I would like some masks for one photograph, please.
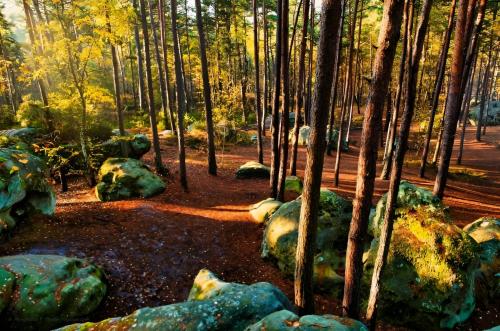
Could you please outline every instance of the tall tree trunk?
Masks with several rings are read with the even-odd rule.
[[[295,290],[295,303],[299,308],[300,314],[314,313],[313,280],[313,262],[316,249],[316,238],[320,191],[326,142],[326,122],[328,118],[329,102],[330,102],[333,78],[333,67],[336,57],[338,31],[342,14],[341,7],[341,1],[335,0],[324,0],[322,5],[321,28],[317,59],[315,95],[311,115],[312,125],[308,148],[304,188],[300,217],[296,255],[295,280],[294,286]]]
[[[410,56],[411,33],[413,17],[413,0],[406,0],[404,10],[404,16],[403,20],[404,32],[402,44],[402,55],[399,69],[398,84],[395,101],[392,114],[390,126],[386,142],[386,149],[383,160],[383,168],[379,178],[385,180],[389,179],[395,146],[398,122],[399,112],[401,104],[405,78],[405,72],[408,67]]]
[[[287,170],[289,142],[288,136],[289,134],[289,122],[290,90],[289,71],[288,50],[289,28],[289,0],[282,0],[282,26],[281,33],[282,39],[281,58],[281,64],[282,68],[281,71],[283,87],[283,99],[281,116],[280,137],[280,164],[278,177],[277,200],[284,201],[285,183]]]
[[[451,34],[453,29],[456,4],[456,0],[452,0],[450,11],[448,18],[448,23],[444,38],[443,45],[441,51],[438,69],[438,73],[434,88],[431,110],[424,146],[422,154],[419,174],[420,178],[424,178],[427,160],[434,123],[436,111],[439,103],[439,98],[444,78],[446,68],[446,64],[451,37]]]
[[[112,40],[110,40],[111,54],[112,59],[113,75],[113,80],[115,96],[115,103],[117,115],[119,132],[121,136],[125,136],[124,122],[122,108],[122,104],[120,84],[118,62],[117,55],[117,51],[115,46]],[[112,34],[110,21],[109,14],[109,2],[107,2],[106,12],[107,28],[110,35]],[[127,145],[122,141],[120,145],[121,149],[122,155],[126,157],[128,156],[128,152]]]
[[[257,123],[257,144],[258,162],[263,164],[263,157],[262,134],[262,118],[260,87],[260,79],[259,56],[259,42],[258,23],[257,0],[253,0],[253,21],[254,25],[253,29],[254,45],[254,56],[255,78],[255,108]]]
[[[309,48],[308,69],[307,90],[306,97],[306,101],[304,109],[304,114],[305,124],[310,127],[310,114],[312,98],[312,84],[313,66],[314,44],[314,40],[313,33],[314,35],[315,17],[315,0],[311,0],[311,9],[310,30],[311,32],[309,40]]]
[[[169,118],[168,109],[168,103],[166,87],[165,83],[164,74],[162,63],[162,58],[160,54],[159,46],[159,42],[157,30],[154,18],[153,7],[152,0],[147,0],[149,9],[150,21],[153,37],[154,51],[155,59],[157,64],[159,84],[160,88],[162,107],[163,112],[164,116],[164,124],[165,130],[168,126],[167,118]],[[170,127],[173,132],[174,129],[173,124],[170,122]]]
[[[160,39],[162,47],[162,53],[164,68],[164,76],[165,86],[168,104],[169,110],[169,114],[170,123],[172,128],[173,134],[177,134],[177,128],[175,122],[175,103],[173,95],[174,93],[170,83],[170,78],[168,64],[167,38],[165,16],[165,5],[164,0],[158,0],[158,11],[160,26]]]
[[[300,113],[303,106],[303,89],[305,78],[305,57],[307,49],[307,35],[309,12],[310,2],[309,0],[305,0],[303,11],[303,20],[299,60],[299,72],[298,83],[295,96],[295,120],[293,132],[292,151],[290,169],[290,173],[292,176],[296,176],[298,146],[298,142],[300,126]]]
[[[350,42],[349,47],[349,53],[347,65],[345,90],[343,104],[340,119],[338,141],[336,155],[336,160],[334,170],[334,183],[335,187],[338,187],[339,183],[340,166],[342,150],[342,145],[344,141],[344,135],[345,123],[344,118],[347,107],[349,107],[349,116],[348,123],[350,123],[352,116],[352,106],[353,100],[352,96],[353,92],[353,73],[354,51],[355,31],[357,19],[356,20],[357,15],[359,0],[354,0],[352,11],[350,13],[350,19],[349,38]]]
[[[456,128],[460,113],[461,102],[463,97],[463,92],[465,88],[464,79],[464,72],[468,77],[469,57],[477,42],[477,37],[470,41],[470,46],[466,36],[467,20],[472,21],[471,17],[466,16],[473,15],[474,9],[470,10],[471,4],[464,0],[459,3],[465,8],[460,7],[460,11],[468,11],[460,13],[457,19],[457,26],[455,34],[453,58],[448,100],[446,106],[443,135],[439,160],[438,170],[434,186],[433,193],[442,200],[444,194],[453,147],[456,132]],[[484,11],[487,0],[480,0],[477,19],[475,25],[476,32],[472,35],[477,36],[481,29]],[[469,4],[469,10],[467,10],[467,4]]]
[[[179,174],[182,187],[187,191],[188,187],[186,172],[185,154],[184,135],[184,115],[186,108],[186,99],[183,81],[182,72],[181,54],[180,51],[177,26],[177,0],[171,0],[171,19],[174,50],[174,56],[176,80],[177,92],[178,126],[178,148],[179,170]]]
[[[373,326],[375,322],[375,312],[377,300],[380,289],[380,284],[384,266],[386,262],[391,238],[395,206],[398,194],[402,171],[404,158],[408,143],[408,138],[415,105],[416,93],[419,65],[428,25],[433,0],[425,0],[422,6],[412,52],[410,60],[410,64],[407,79],[407,94],[405,100],[405,108],[403,114],[398,143],[393,160],[387,204],[384,217],[377,255],[374,268],[368,306],[368,312],[367,317]],[[363,235],[355,237],[351,231],[349,238],[364,238]],[[359,262],[361,267],[361,261],[362,247],[359,247],[361,252],[359,258]],[[362,273],[362,268],[357,275]],[[346,267],[346,270],[351,269]]]
[[[457,164],[460,165],[462,161],[463,152],[464,146],[465,135],[467,126],[467,121],[469,114],[471,97],[473,88],[473,81],[475,68],[474,66],[472,76],[468,80],[466,87],[465,96],[462,101],[461,111],[462,115],[462,128],[458,153],[457,158]],[[477,52],[476,55],[477,57]]]
[[[271,166],[270,177],[271,197],[275,199],[277,198],[278,190],[278,181],[280,158],[279,143],[280,145],[280,111],[279,113],[281,90],[281,72],[282,60],[281,55],[283,46],[282,43],[282,21],[283,17],[282,6],[282,0],[277,0],[277,15],[278,19],[277,23],[276,42],[275,78],[274,101],[272,113],[272,145]]]
[[[202,13],[200,0],[195,0],[196,14],[200,48],[200,56],[202,69],[203,89],[205,104],[208,147],[208,172],[212,175],[217,175],[217,168],[215,151],[214,134],[212,114],[212,108],[208,70],[208,63],[206,53],[206,42],[202,19]]]
[[[269,78],[268,67],[269,67],[268,44],[267,40],[268,40],[267,15],[266,0],[262,0],[263,16],[263,27],[264,49],[264,89],[262,113],[263,113],[261,125],[262,127],[262,133],[264,137],[266,134],[266,127],[265,123],[266,119],[266,115],[268,114],[268,108],[269,82],[270,76]]]
[[[161,152],[157,126],[156,115],[154,107],[154,91],[151,68],[152,67],[151,62],[150,53],[149,36],[146,12],[145,0],[139,0],[140,8],[140,14],[144,45],[144,50],[146,73],[146,77],[148,96],[148,106],[150,122],[152,133],[153,147],[156,171],[160,174],[166,174],[167,171],[162,162]]]
[[[134,39],[135,43],[137,60],[138,74],[138,83],[139,91],[138,89],[139,99],[139,103],[142,110],[147,110],[146,95],[145,87],[144,70],[144,64],[142,48],[139,31],[139,26],[136,21],[134,24]],[[137,4],[137,0],[133,0],[133,6],[136,13],[138,12]]]
[[[399,38],[404,4],[404,0],[386,0],[384,4],[384,12],[379,36],[377,52],[375,58],[369,100],[366,106],[361,141],[361,147],[358,162],[358,167],[356,191],[353,208],[353,212],[348,239],[346,258],[346,267],[343,306],[345,315],[355,318],[359,318],[362,265],[363,241],[366,234],[374,187],[379,137],[382,124],[382,116],[396,50]]]

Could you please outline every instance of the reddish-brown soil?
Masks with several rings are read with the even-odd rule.
[[[256,158],[255,146],[241,147],[227,145],[224,152],[218,151],[218,177],[207,175],[205,152],[188,149],[188,169],[189,193],[182,190],[177,179],[176,149],[173,142],[163,142],[163,156],[171,172],[166,192],[154,198],[105,203],[96,201],[92,190],[85,186],[82,180],[75,179],[70,182],[70,192],[58,194],[56,215],[51,218],[36,218],[21,225],[0,248],[0,255],[28,253],[43,254],[61,254],[91,259],[105,269],[109,285],[108,294],[100,307],[89,319],[96,320],[130,313],[139,307],[164,305],[185,300],[195,276],[200,269],[207,268],[218,274],[226,281],[248,283],[267,281],[277,285],[293,300],[293,282],[284,278],[274,266],[260,258],[262,228],[250,220],[247,206],[268,197],[268,180],[237,180],[234,175],[235,169],[243,163]],[[474,142],[472,130],[467,133],[463,163],[467,168],[484,172],[488,179],[470,182],[450,180],[444,202],[450,206],[451,214],[458,225],[462,226],[482,216],[500,216],[500,149],[493,143],[500,140],[500,128],[490,129],[486,138],[491,142]],[[332,180],[334,157],[326,157],[323,185],[346,197],[353,198],[357,165],[359,130],[354,130],[354,148],[342,157],[340,188],[333,188]],[[500,324],[499,307],[480,307],[460,330],[479,330]],[[318,312],[340,313],[339,301],[318,294],[317,299]],[[433,178],[417,179],[417,167],[405,169],[404,178],[424,187],[432,187]],[[388,183],[377,179],[375,202],[387,189]],[[305,166],[305,149],[301,147],[298,167],[300,177]],[[151,152],[144,159],[151,164]],[[266,164],[270,158],[266,155]]]

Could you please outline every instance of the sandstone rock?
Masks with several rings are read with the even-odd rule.
[[[236,178],[241,179],[267,178],[269,178],[270,174],[270,168],[264,165],[254,161],[249,161],[243,165],[237,170],[236,174]]]

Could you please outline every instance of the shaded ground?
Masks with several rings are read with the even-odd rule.
[[[87,258],[104,267],[109,283],[108,295],[99,309],[89,319],[96,320],[130,313],[140,307],[162,305],[185,300],[197,272],[202,268],[207,268],[221,276],[223,280],[247,283],[268,281],[278,286],[292,299],[293,285],[291,279],[284,279],[274,266],[260,258],[261,228],[250,220],[247,210],[248,205],[266,198],[268,194],[268,182],[264,180],[235,180],[234,170],[243,163],[256,157],[255,147],[226,147],[224,153],[218,151],[219,175],[214,177],[207,175],[204,152],[188,150],[188,169],[189,193],[184,193],[177,182],[176,147],[172,144],[163,142],[163,154],[171,173],[166,192],[154,198],[105,203],[97,202],[92,191],[79,180],[71,180],[69,193],[59,194],[56,215],[51,219],[37,218],[20,226],[0,248],[0,255],[28,253],[43,254],[60,254]],[[473,170],[484,172],[488,178],[469,182],[450,180],[444,202],[451,207],[451,212],[458,225],[462,226],[482,216],[500,216],[500,149],[493,144],[500,136],[500,128],[488,128],[488,142],[476,143],[471,129],[467,135],[463,165]],[[350,198],[354,196],[358,149],[355,145],[342,159],[340,188],[333,190]],[[478,308],[472,317],[460,330],[479,330],[500,324],[499,307]],[[317,295],[319,312],[340,313],[339,302]],[[332,189],[334,157],[326,157],[323,185]],[[403,177],[421,186],[432,187],[433,179],[416,179],[417,168],[409,167]],[[377,179],[376,199],[387,190],[388,184]],[[305,166],[305,149],[301,148],[299,161],[300,177]],[[359,139],[359,129],[354,132],[354,145]],[[152,155],[147,154],[146,159],[150,163]],[[266,164],[270,158],[266,154]]]

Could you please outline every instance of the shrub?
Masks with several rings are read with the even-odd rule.
[[[6,106],[7,105],[4,105],[0,106],[0,130],[7,129],[8,129],[14,126],[16,122],[15,120],[15,116],[10,107]]]
[[[16,115],[17,121],[24,127],[30,127],[39,128],[44,130],[48,129],[47,111],[41,102],[28,99],[22,102]]]

